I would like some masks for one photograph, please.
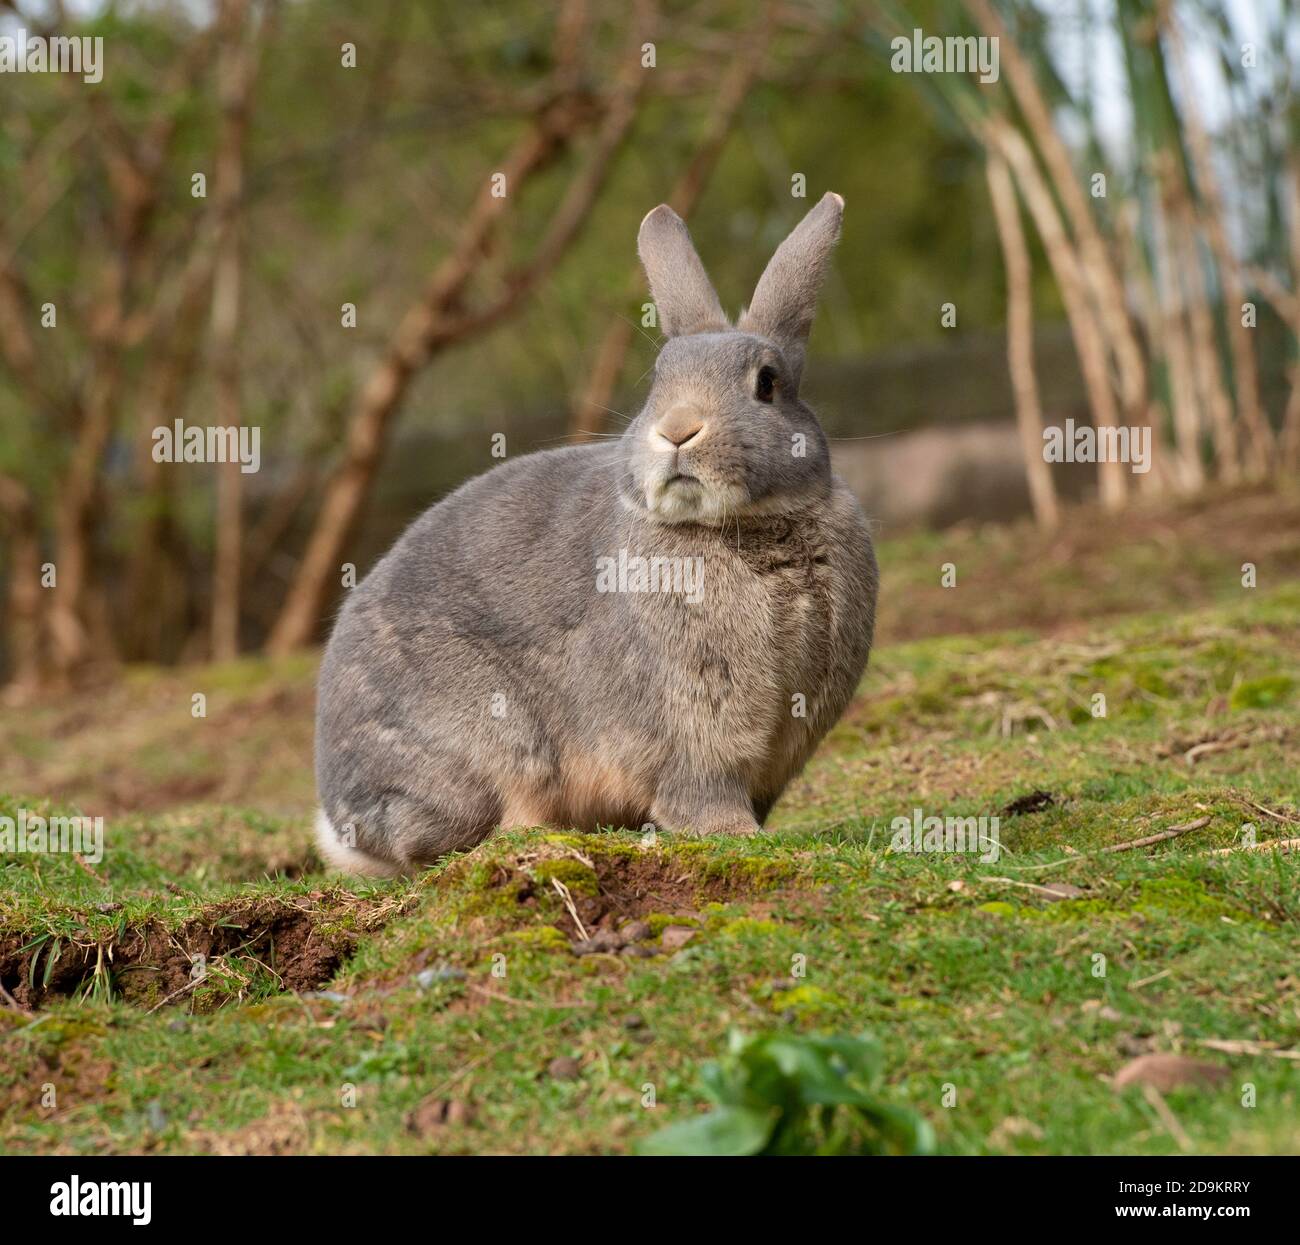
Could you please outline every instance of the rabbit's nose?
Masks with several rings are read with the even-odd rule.
[[[655,432],[676,447],[680,448],[701,432],[704,426],[704,421],[696,412],[690,409],[676,408],[668,412],[655,426]]]

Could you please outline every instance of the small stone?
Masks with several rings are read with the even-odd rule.
[[[548,1066],[547,1072],[550,1077],[555,1080],[569,1081],[578,1079],[581,1071],[580,1061],[575,1058],[566,1056],[561,1056],[552,1060]]]
[[[628,1030],[638,1030],[644,1028],[646,1023],[643,1017],[634,1014],[625,1018],[623,1022],[623,1027]]]
[[[584,955],[602,953],[616,953],[622,946],[625,940],[615,931],[598,929],[587,940],[576,940],[571,944],[574,955]]]
[[[684,946],[695,937],[697,930],[689,926],[669,925],[663,931],[661,937],[662,946],[667,950],[677,950]]]
[[[146,1115],[150,1129],[156,1132],[161,1132],[166,1126],[167,1121],[166,1116],[162,1108],[160,1099],[150,1100],[146,1107]]]
[[[629,943],[622,948],[622,955],[637,958],[652,958],[658,954],[654,947],[641,943]]]
[[[169,1031],[176,1033],[184,1033],[189,1027],[189,1021],[183,1017],[178,1017],[168,1022],[167,1027]]]
[[[313,991],[305,992],[303,997],[307,999],[312,999],[338,1003],[344,1003],[348,1001],[348,996],[339,992],[324,990],[326,991]]]
[[[651,937],[652,931],[648,922],[641,920],[635,920],[622,927],[621,932],[625,940],[629,942],[643,941]]]
[[[474,1108],[468,1103],[457,1100],[448,1100],[430,1096],[424,1100],[406,1117],[409,1130],[420,1135],[431,1135],[445,1126],[465,1126],[472,1123],[475,1117]]]

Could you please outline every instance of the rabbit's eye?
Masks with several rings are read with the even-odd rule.
[[[776,373],[771,367],[761,367],[756,378],[755,395],[758,400],[768,404],[773,401],[776,379]]]

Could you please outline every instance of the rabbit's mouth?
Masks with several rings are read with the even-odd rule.
[[[636,499],[654,521],[672,524],[689,523],[720,524],[728,513],[733,514],[748,501],[747,491],[740,485],[709,482],[688,473],[673,472],[660,478],[647,481]]]

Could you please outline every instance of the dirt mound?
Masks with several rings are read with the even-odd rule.
[[[564,885],[566,902],[556,926],[575,940],[583,937],[577,922],[588,935],[654,914],[690,913],[707,902],[720,902],[772,889],[790,872],[777,862],[745,861],[741,867],[729,868],[721,861],[693,860],[684,852],[648,851],[587,854],[572,848],[566,852],[523,853],[508,862],[499,863],[486,885],[502,899],[511,898],[525,910],[536,909],[541,895],[556,894],[555,880]]]

